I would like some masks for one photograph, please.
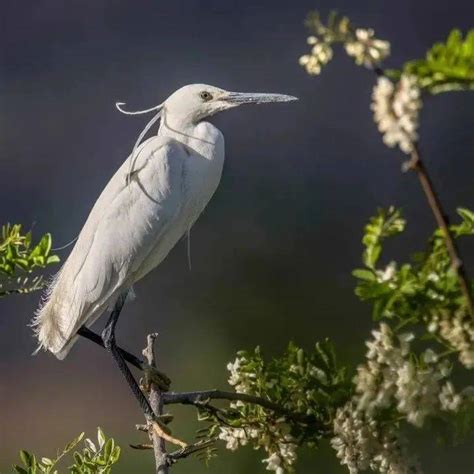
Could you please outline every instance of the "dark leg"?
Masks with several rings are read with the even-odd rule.
[[[102,333],[103,346],[111,353],[114,359],[125,378],[129,386],[140,405],[146,417],[151,420],[155,420],[155,416],[149,403],[133,376],[125,361],[120,349],[116,346],[115,332],[115,328],[126,298],[126,294],[122,294],[118,299],[112,312]]]
[[[101,336],[97,334],[88,328],[83,326],[78,330],[77,334],[80,335],[105,348],[104,343]],[[130,353],[125,350],[118,348],[123,358],[133,366],[141,370],[143,370],[144,361]]]

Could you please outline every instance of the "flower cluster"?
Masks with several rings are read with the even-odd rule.
[[[271,424],[248,421],[246,425],[237,427],[231,426],[219,426],[219,439],[225,441],[227,449],[234,451],[250,442],[254,445],[255,449],[263,448],[269,456],[261,461],[266,464],[266,469],[281,474],[290,470],[292,465],[296,462],[296,451],[297,445],[295,441],[287,432],[287,428],[284,417]],[[258,380],[260,364],[240,356],[226,366],[230,374],[228,381],[238,393],[254,393]],[[230,408],[236,410],[240,409],[245,410],[245,404],[239,401],[230,403]],[[272,379],[263,384],[268,388],[272,389],[276,382]],[[291,372],[293,367],[298,367],[293,365],[288,368]]]
[[[457,411],[462,401],[461,396],[455,393],[451,384],[445,380],[450,373],[450,364],[445,360],[439,361],[437,355],[429,348],[423,355],[423,360],[417,364],[410,356],[410,344],[414,337],[413,333],[407,333],[396,336],[387,324],[382,323],[378,329],[372,332],[373,338],[366,343],[368,348],[366,356],[367,362],[359,367],[354,381],[357,395],[358,408],[371,415],[381,409],[390,407],[394,403],[398,411],[406,417],[407,421],[418,427],[422,426],[426,417],[435,413],[439,410]]]
[[[438,332],[441,337],[449,343],[451,347],[459,353],[459,360],[467,369],[474,369],[474,327],[471,320],[460,315],[453,317],[446,316],[442,318],[434,317],[428,327],[431,332]]]
[[[323,66],[327,64],[331,60],[333,55],[333,51],[329,43],[322,41],[318,40],[315,36],[311,36],[307,38],[308,44],[312,46],[311,54],[302,55],[299,59],[299,64],[305,68],[308,74],[312,75],[316,75],[320,73]]]
[[[378,126],[379,131],[383,134],[383,141],[387,146],[392,147],[398,145],[404,153],[409,154],[413,151],[414,145],[418,138],[417,131],[419,124],[419,114],[422,104],[420,96],[420,91],[416,77],[403,74],[398,82],[394,83],[386,77],[380,77],[373,91],[371,107],[374,113],[374,119]]]
[[[457,412],[462,404],[463,400],[462,396],[460,394],[456,393],[453,384],[449,381],[442,386],[439,396],[440,404],[442,410],[447,411]]]
[[[282,474],[293,466],[297,458],[296,454],[297,444],[290,435],[284,436],[280,442],[276,443],[276,450],[272,450],[271,448],[267,448],[269,456],[261,461],[266,465],[266,470],[273,471],[277,474]]]
[[[312,48],[311,52],[300,57],[299,62],[306,70],[311,75],[316,75],[320,73],[323,66],[329,62],[333,55],[332,45],[338,43],[343,45],[348,55],[354,58],[356,64],[364,66],[368,68],[374,68],[390,54],[390,43],[376,38],[372,29],[353,29],[347,17],[340,17],[334,14],[330,16],[326,25],[321,20],[318,14],[309,16],[306,23],[314,34],[307,38],[307,42]]]
[[[229,384],[234,387],[235,390],[240,393],[249,393],[251,389],[252,379],[255,379],[255,374],[250,373],[242,371],[241,368],[246,363],[246,359],[242,357],[237,357],[234,362],[230,362],[227,364],[227,368],[230,373],[228,381]]]
[[[383,61],[390,53],[390,42],[381,40],[374,38],[374,29],[360,29],[360,28],[355,31],[354,37],[345,43],[345,49],[348,55],[354,57],[356,64],[371,68]]]
[[[246,446],[251,439],[256,439],[259,435],[258,430],[250,428],[237,428],[226,426],[220,426],[220,432],[218,438],[226,442],[226,449],[233,451],[235,451],[241,446]]]
[[[228,426],[221,426],[218,438],[226,442],[226,448],[233,451],[237,450],[241,446],[246,446],[250,441],[254,442],[255,449],[263,448],[269,456],[261,461],[266,465],[266,470],[276,472],[276,474],[282,474],[286,471],[290,470],[297,458],[296,453],[297,445],[295,440],[288,434],[284,434],[284,424],[278,425],[271,425],[267,427],[255,428],[248,427],[242,428],[236,428]]]
[[[233,451],[242,446],[248,445],[266,452],[264,463],[267,470],[281,474],[294,471],[294,465],[297,459],[297,448],[304,445],[313,446],[330,432],[330,424],[336,410],[350,399],[352,383],[346,375],[345,368],[337,365],[334,348],[330,342],[326,340],[316,343],[312,350],[305,351],[291,342],[282,356],[266,361],[258,347],[253,351],[240,351],[235,360],[227,365],[229,372],[228,382],[237,392],[258,397],[269,401],[280,408],[276,410],[238,400],[230,403],[229,409],[219,409],[218,416],[212,410],[204,411],[201,418],[210,421],[210,436],[218,434],[218,438],[225,442],[226,448]]]
[[[420,469],[415,461],[411,459],[399,437],[391,427],[382,428],[375,420],[362,411],[361,412],[353,402],[349,402],[338,410],[334,420],[334,436],[331,440],[331,446],[336,450],[336,454],[342,464],[347,466],[351,474],[364,470],[370,469],[383,473],[398,474],[421,473]]]
[[[383,322],[372,332],[372,336],[366,343],[367,349],[365,362],[358,367],[352,383],[345,373],[345,369],[336,364],[334,348],[328,341],[316,343],[314,351],[308,352],[291,343],[284,355],[268,362],[264,359],[260,350],[239,352],[236,359],[228,364],[229,382],[238,392],[259,397],[271,402],[282,409],[274,410],[242,401],[231,401],[229,410],[219,409],[218,416],[210,419],[214,424],[212,434],[224,441],[227,449],[234,451],[240,447],[248,445],[266,452],[264,462],[266,470],[281,474],[294,471],[298,448],[306,444],[313,446],[322,438],[329,439],[341,463],[353,474],[367,469],[386,474],[412,474],[421,472],[418,462],[409,456],[401,430],[401,419],[416,427],[423,427],[428,417],[452,414],[460,415],[474,400],[474,389],[470,387],[458,392],[450,380],[451,368],[446,352],[438,353],[428,346],[417,356],[414,343],[427,345],[425,341],[417,340],[413,332],[399,332]],[[459,348],[471,328],[465,321],[460,327],[458,321],[438,319],[430,324],[431,331],[455,344],[456,333]],[[389,287],[404,278],[394,261],[379,270],[375,265],[377,259],[369,256],[367,261],[372,263],[370,275],[364,274],[367,278]],[[390,235],[404,225],[398,213],[393,213],[378,223],[372,221],[371,232],[379,235],[379,240],[371,241],[376,247],[384,236]]]

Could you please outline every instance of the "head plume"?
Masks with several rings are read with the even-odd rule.
[[[131,177],[134,171],[134,167],[136,160],[138,156],[136,152],[138,148],[145,136],[154,124],[160,119],[162,111],[164,104],[160,104],[148,109],[143,110],[131,111],[126,110],[122,107],[127,104],[122,102],[117,102],[115,105],[118,111],[126,115],[137,115],[144,114],[152,112],[157,111],[153,118],[148,122],[140,134],[134,145],[130,158],[129,172],[128,172],[126,180],[127,184],[130,184]]]

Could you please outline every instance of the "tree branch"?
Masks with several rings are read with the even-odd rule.
[[[189,445],[184,448],[180,449],[168,454],[166,461],[168,466],[170,466],[179,460],[187,457],[197,452],[201,451],[214,444],[217,438],[209,438],[211,439],[202,440],[196,443]]]
[[[307,415],[303,413],[294,412],[285,408],[266,399],[260,397],[242,393],[222,391],[222,390],[212,389],[214,390],[186,392],[167,392],[162,394],[163,403],[166,405],[171,404],[178,404],[199,406],[204,404],[210,400],[217,400],[240,401],[255,404],[261,406],[295,421],[307,424],[319,424],[319,421],[313,416]],[[320,429],[324,429],[321,425]]]
[[[426,167],[422,160],[418,144],[414,143],[413,150],[410,155],[410,159],[404,163],[403,170],[406,171],[412,170],[416,173],[427,200],[438,226],[442,231],[445,242],[452,266],[456,273],[460,284],[461,290],[466,300],[467,309],[471,317],[474,319],[474,302],[467,273],[458,248],[449,227],[449,219],[443,207],[438,194],[435,189],[433,183]],[[373,71],[377,77],[386,76],[385,70],[380,67],[374,67]]]
[[[439,197],[434,188],[433,184],[423,161],[417,144],[415,144],[409,161],[404,164],[404,171],[412,170],[416,173],[429,205],[439,228],[441,228],[447,249],[451,262],[452,267],[456,272],[458,277],[462,292],[466,300],[468,311],[473,319],[474,317],[474,304],[468,276],[457,246],[449,227],[449,219],[445,213]]]
[[[155,459],[156,471],[157,474],[169,474],[169,465],[167,462],[167,454],[165,445],[165,441],[156,430],[150,430],[150,436],[152,440]],[[149,385],[149,399],[150,405],[153,411],[158,417],[163,414],[163,403],[162,394],[159,386],[152,380],[145,380]],[[147,345],[143,353],[150,367],[156,368],[156,362],[154,348],[154,343],[158,334],[154,333],[147,336]],[[146,375],[145,379],[149,379]]]

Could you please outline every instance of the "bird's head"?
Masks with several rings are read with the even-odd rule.
[[[213,86],[202,84],[193,84],[182,87],[176,91],[165,101],[164,106],[167,115],[173,116],[173,118],[190,123],[196,123],[219,112],[236,107],[243,104],[257,104],[275,102],[286,102],[298,99],[292,96],[279,94],[261,93],[252,93],[230,92]]]
[[[236,107],[243,104],[256,104],[276,102],[286,102],[299,100],[295,97],[287,95],[267,93],[253,93],[231,92],[213,86],[202,84],[191,84],[177,90],[163,103],[145,110],[131,111],[124,109],[125,102],[117,102],[116,106],[119,111],[128,115],[135,115],[156,112],[155,116],[150,120],[140,134],[133,148],[132,157],[135,157],[135,153],[139,145],[152,126],[161,118],[172,121],[174,126],[182,127],[195,124],[219,112]],[[130,165],[133,170],[133,158]]]

